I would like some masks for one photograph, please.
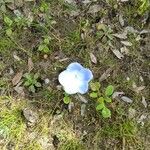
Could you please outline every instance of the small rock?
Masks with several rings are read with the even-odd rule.
[[[144,125],[144,121],[147,117],[147,115],[146,114],[142,114],[140,118],[138,119],[137,123],[139,123],[143,126]]]
[[[9,68],[9,75],[13,75],[14,74],[14,70],[11,68]]]
[[[26,108],[23,110],[23,114],[24,116],[27,120],[28,121],[31,123],[36,123],[39,117],[38,117],[37,113],[33,112],[30,108]]]
[[[49,58],[48,57],[47,53],[46,55],[45,53],[43,57],[45,58],[43,59],[45,59]]]
[[[47,77],[45,80],[44,78],[44,83],[47,84],[51,83],[50,82],[50,81]]]

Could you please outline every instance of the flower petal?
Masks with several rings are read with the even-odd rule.
[[[69,76],[68,71],[64,70],[66,71],[61,72],[58,77],[58,79],[61,85],[64,86],[68,79],[68,74]]]
[[[61,73],[60,74],[58,78],[58,79],[60,83],[63,87],[66,93],[69,94],[73,94],[77,93],[79,88],[83,81],[82,81],[77,78],[76,77],[76,71],[71,71],[73,72],[66,70]]]
[[[82,82],[82,83],[79,88],[79,91],[77,91],[81,94],[85,94],[88,90],[88,82]]]
[[[81,75],[82,73],[82,78],[83,80],[88,82],[93,79],[93,75],[91,71],[89,69],[85,68],[81,70],[80,73]]]
[[[73,63],[71,63],[67,68],[68,71],[72,71],[74,70],[81,71],[79,70],[83,69],[82,65],[78,64],[80,63],[75,62]]]

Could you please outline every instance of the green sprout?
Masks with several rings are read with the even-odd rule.
[[[36,88],[41,87],[41,83],[39,82],[38,81],[39,76],[36,72],[36,74],[27,73],[24,75],[25,81],[24,82],[24,86],[28,87],[29,91],[33,92],[34,94],[36,90]]]
[[[7,27],[5,31],[7,36],[9,36],[9,38],[12,34],[12,28],[13,22],[8,16],[4,16],[4,22],[6,26]]]
[[[104,93],[101,94],[100,89],[100,83],[98,82],[91,82],[90,86],[92,91],[90,94],[90,97],[96,99],[97,99],[96,104],[96,111],[101,112],[102,116],[105,118],[110,118],[111,116],[111,112],[109,108],[107,108],[106,103],[111,103],[112,101],[111,97],[114,91],[114,87],[111,85],[107,86],[107,88],[106,88]]]
[[[38,51],[45,53],[49,53],[50,51],[49,46],[51,39],[49,36],[44,36],[44,39],[40,44],[38,48]]]
[[[65,104],[69,104],[71,101],[71,99],[67,93],[64,93],[64,96],[63,101]]]

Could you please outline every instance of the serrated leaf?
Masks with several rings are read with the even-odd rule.
[[[92,92],[91,94],[90,92],[90,97],[93,98],[97,98],[98,96],[97,92]]]
[[[114,91],[114,87],[111,85],[110,85],[106,88],[105,93],[106,96],[111,96],[112,95]]]
[[[97,112],[98,111],[103,109],[105,106],[105,104],[104,103],[100,103],[102,104],[98,104],[96,107]]]
[[[110,118],[111,116],[111,112],[108,108],[104,107],[102,110],[102,116],[105,118]]]
[[[98,91],[100,87],[100,83],[98,82],[93,82],[95,83],[91,82],[90,85],[91,90],[94,91]]]

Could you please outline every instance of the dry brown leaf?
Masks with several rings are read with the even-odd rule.
[[[14,86],[14,90],[21,96],[24,97],[25,96],[24,89],[24,88],[20,86],[16,86],[15,88]]]
[[[129,53],[129,49],[125,46],[120,48],[121,53],[128,55]]]
[[[28,58],[28,71],[31,72],[33,70],[34,66],[34,65],[31,58]]]
[[[120,96],[126,94],[123,92],[114,92],[112,96],[113,100],[114,99]]]
[[[28,121],[32,123],[36,123],[39,117],[37,113],[36,112],[31,110],[30,108],[26,108],[23,110],[23,114],[24,116],[27,120]]]
[[[95,64],[97,64],[97,60],[96,56],[92,53],[90,53],[90,57],[91,61]]]
[[[99,79],[100,83],[101,82],[105,80],[109,77],[111,72],[112,72],[112,68],[107,69],[104,73],[103,73]]]
[[[132,43],[127,41],[121,41],[122,44],[126,46],[132,46]]]
[[[14,76],[14,78],[12,80],[12,82],[13,86],[17,85],[21,79],[23,75],[23,71],[19,72]]]
[[[133,101],[133,100],[126,96],[122,96],[121,99],[122,100],[125,102],[130,103],[134,102]]]
[[[118,50],[115,49],[111,51],[115,54],[116,57],[120,59],[124,58],[123,54]]]
[[[99,12],[101,10],[101,6],[99,5],[94,4],[96,5],[91,5],[89,8],[88,13],[94,14],[95,13]]]
[[[120,39],[127,39],[127,35],[125,33],[119,34],[117,33],[112,35]]]
[[[124,26],[124,20],[122,15],[120,13],[119,18],[119,22],[121,26]]]
[[[146,109],[147,107],[147,103],[144,96],[142,96],[142,104],[143,104]]]
[[[138,87],[134,87],[133,90],[134,91],[137,93],[141,93],[140,92],[145,89],[145,86],[140,86]]]

